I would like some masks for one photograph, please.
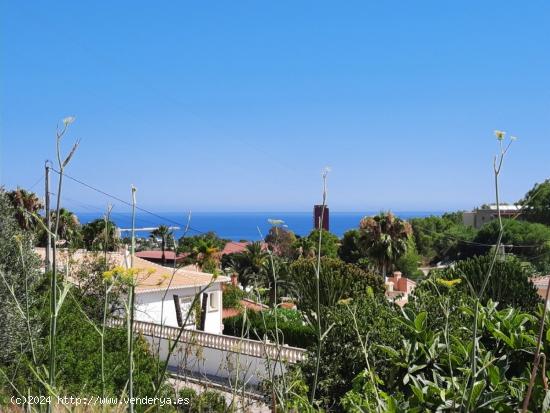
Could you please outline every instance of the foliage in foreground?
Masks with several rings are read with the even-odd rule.
[[[470,411],[483,412],[515,412],[521,404],[529,381],[529,365],[536,342],[535,326],[537,317],[513,308],[498,310],[496,303],[491,301],[480,308],[479,326],[482,336],[474,362],[471,364],[472,342],[462,340],[446,330],[433,330],[427,326],[428,313],[405,310],[400,322],[405,326],[405,338],[402,345],[397,348],[382,346],[394,371],[391,381],[381,380],[373,370],[365,369],[354,381],[353,387],[342,400],[342,407],[349,412],[371,411],[378,412]],[[529,411],[547,411],[550,397],[544,387],[542,378],[547,379],[550,373],[544,370],[536,383]],[[473,319],[473,309],[469,307],[459,309]],[[547,351],[550,345],[550,338],[548,334],[544,344]]]
[[[371,292],[355,299],[344,300],[324,314],[327,324],[331,326],[322,344],[320,375],[317,391],[318,398],[324,408],[337,408],[341,397],[349,390],[351,381],[368,366],[365,350],[369,353],[369,365],[384,377],[390,372],[391,366],[378,346],[399,347],[402,338],[401,325],[396,320],[398,313],[392,304],[381,294],[375,294]],[[315,347],[311,346],[308,359],[300,366],[306,383],[311,388],[315,369]]]

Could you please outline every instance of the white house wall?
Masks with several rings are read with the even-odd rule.
[[[270,378],[269,370],[280,376],[287,370],[286,362],[273,362],[268,363],[267,359],[210,348],[184,343],[180,343],[168,361],[168,365],[172,371],[179,372],[191,371],[196,375],[213,376],[228,379],[228,384],[238,382],[238,386],[246,384],[255,386]],[[155,338],[145,335],[144,337],[150,344],[152,349],[160,349],[159,355],[161,360],[167,359],[170,340]]]
[[[178,327],[175,304],[173,296],[177,294],[180,298],[185,297],[193,297],[200,292],[200,288],[190,287],[185,288],[170,289],[166,294],[163,307],[162,303],[165,290],[151,292],[147,292],[136,294],[135,301],[135,320],[165,325],[174,327]],[[217,310],[212,310],[207,306],[205,325],[205,331],[210,333],[221,334],[223,328],[222,321],[222,291],[221,284],[217,283],[208,288],[205,293],[217,292]],[[182,319],[185,320],[187,314],[182,312]],[[189,321],[194,324],[190,317]],[[187,328],[194,328],[193,325]],[[202,293],[201,295],[201,305],[202,303]]]

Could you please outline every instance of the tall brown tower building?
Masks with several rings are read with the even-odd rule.
[[[323,210],[323,205],[315,205],[314,208],[313,221],[313,226],[315,229],[319,229],[319,225],[321,221],[321,216],[322,218],[321,228],[329,232],[329,210],[328,206],[324,205],[324,213]]]

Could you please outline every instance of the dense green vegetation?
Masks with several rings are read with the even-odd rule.
[[[542,272],[546,272],[550,271],[550,227],[543,224],[519,220],[507,219],[503,221],[504,230],[502,236],[502,242],[506,252],[516,255],[523,260],[532,264],[538,270]],[[498,221],[493,221],[484,225],[479,231],[474,239],[474,242],[491,245],[497,242],[499,232]],[[482,247],[474,245],[471,248],[472,253],[483,254],[487,252],[487,247]]]
[[[28,228],[37,228],[27,223],[23,226],[17,220],[17,213],[5,192],[0,189],[0,303],[0,323],[2,327],[0,331],[0,406],[5,403],[14,389],[23,389],[33,395],[46,395],[44,368],[48,363],[48,336],[51,319],[49,309],[49,273],[41,275],[39,269],[40,261],[32,249],[33,237]],[[101,381],[101,338],[98,327],[103,316],[105,288],[103,273],[109,265],[99,256],[86,263],[74,272],[75,281],[78,285],[67,288],[57,319],[57,395],[84,396],[94,395],[119,396],[126,390],[128,367],[127,338],[125,329],[106,329],[104,339],[105,356],[104,361],[105,380]],[[134,394],[139,397],[152,396],[155,391],[153,385],[157,370],[157,359],[153,357],[145,341],[139,337],[135,340],[134,357]],[[110,289],[110,295],[106,307],[110,313],[121,306],[119,299],[122,291],[119,287]],[[161,394],[166,395],[169,390],[163,384]],[[59,282],[64,284],[61,275]]]
[[[224,320],[224,334],[248,338],[264,340],[264,337],[272,342],[280,341],[280,343],[303,348],[310,346],[315,340],[315,335],[314,331],[305,321],[298,311],[279,308],[266,311],[258,312],[252,311],[248,311],[244,314],[228,318]],[[274,336],[277,329],[279,332],[279,337]]]
[[[484,294],[480,297],[484,304],[489,300],[498,303],[499,307],[512,307],[533,312],[541,301],[536,289],[529,278],[533,273],[532,269],[522,264],[520,260],[512,256],[502,259],[497,259],[492,268],[491,276],[487,283],[486,278],[493,261],[493,254],[482,256],[457,262],[455,266],[436,272],[436,276],[448,281],[460,280],[456,288],[461,289],[466,293],[481,291],[486,282],[486,286]]]
[[[550,179],[546,179],[544,182],[535,184],[518,203],[522,206],[522,218],[532,222],[539,223],[550,226]]]
[[[365,295],[369,288],[380,294],[384,290],[382,277],[371,272],[367,272],[356,266],[345,263],[335,258],[322,257],[319,276],[320,304],[322,308],[333,308],[341,299],[355,298]],[[292,263],[290,269],[292,288],[297,299],[298,307],[312,319],[316,310],[317,296],[315,278],[315,269],[316,263],[314,259],[300,259]]]
[[[416,249],[426,263],[436,263],[440,261],[450,261],[462,258],[465,254],[465,247],[469,241],[472,241],[476,234],[476,230],[462,224],[461,214],[444,214],[442,217],[434,216],[423,218],[413,218],[411,222]]]

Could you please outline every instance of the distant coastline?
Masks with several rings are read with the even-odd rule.
[[[229,239],[234,241],[245,240],[258,240],[267,233],[270,227],[268,219],[281,219],[290,230],[301,236],[307,235],[313,227],[313,219],[312,212],[193,212],[187,235],[191,236],[210,231],[214,231],[222,238]],[[176,238],[182,237],[187,220],[187,212],[167,212],[157,213],[153,211],[155,215],[140,212],[136,213],[136,227],[155,227],[162,224],[170,226],[178,226],[181,228],[174,231]],[[340,237],[348,230],[357,227],[361,218],[365,216],[376,214],[380,211],[352,212],[337,212],[330,211],[330,231]],[[397,216],[404,219],[409,219],[433,215],[440,216],[445,211],[394,211]],[[131,228],[131,214],[127,212],[119,212],[113,211],[111,218],[119,228]],[[102,214],[91,212],[76,212],[82,224],[87,223],[98,218],[103,218]],[[140,237],[149,237],[149,231],[140,231],[136,234]]]

